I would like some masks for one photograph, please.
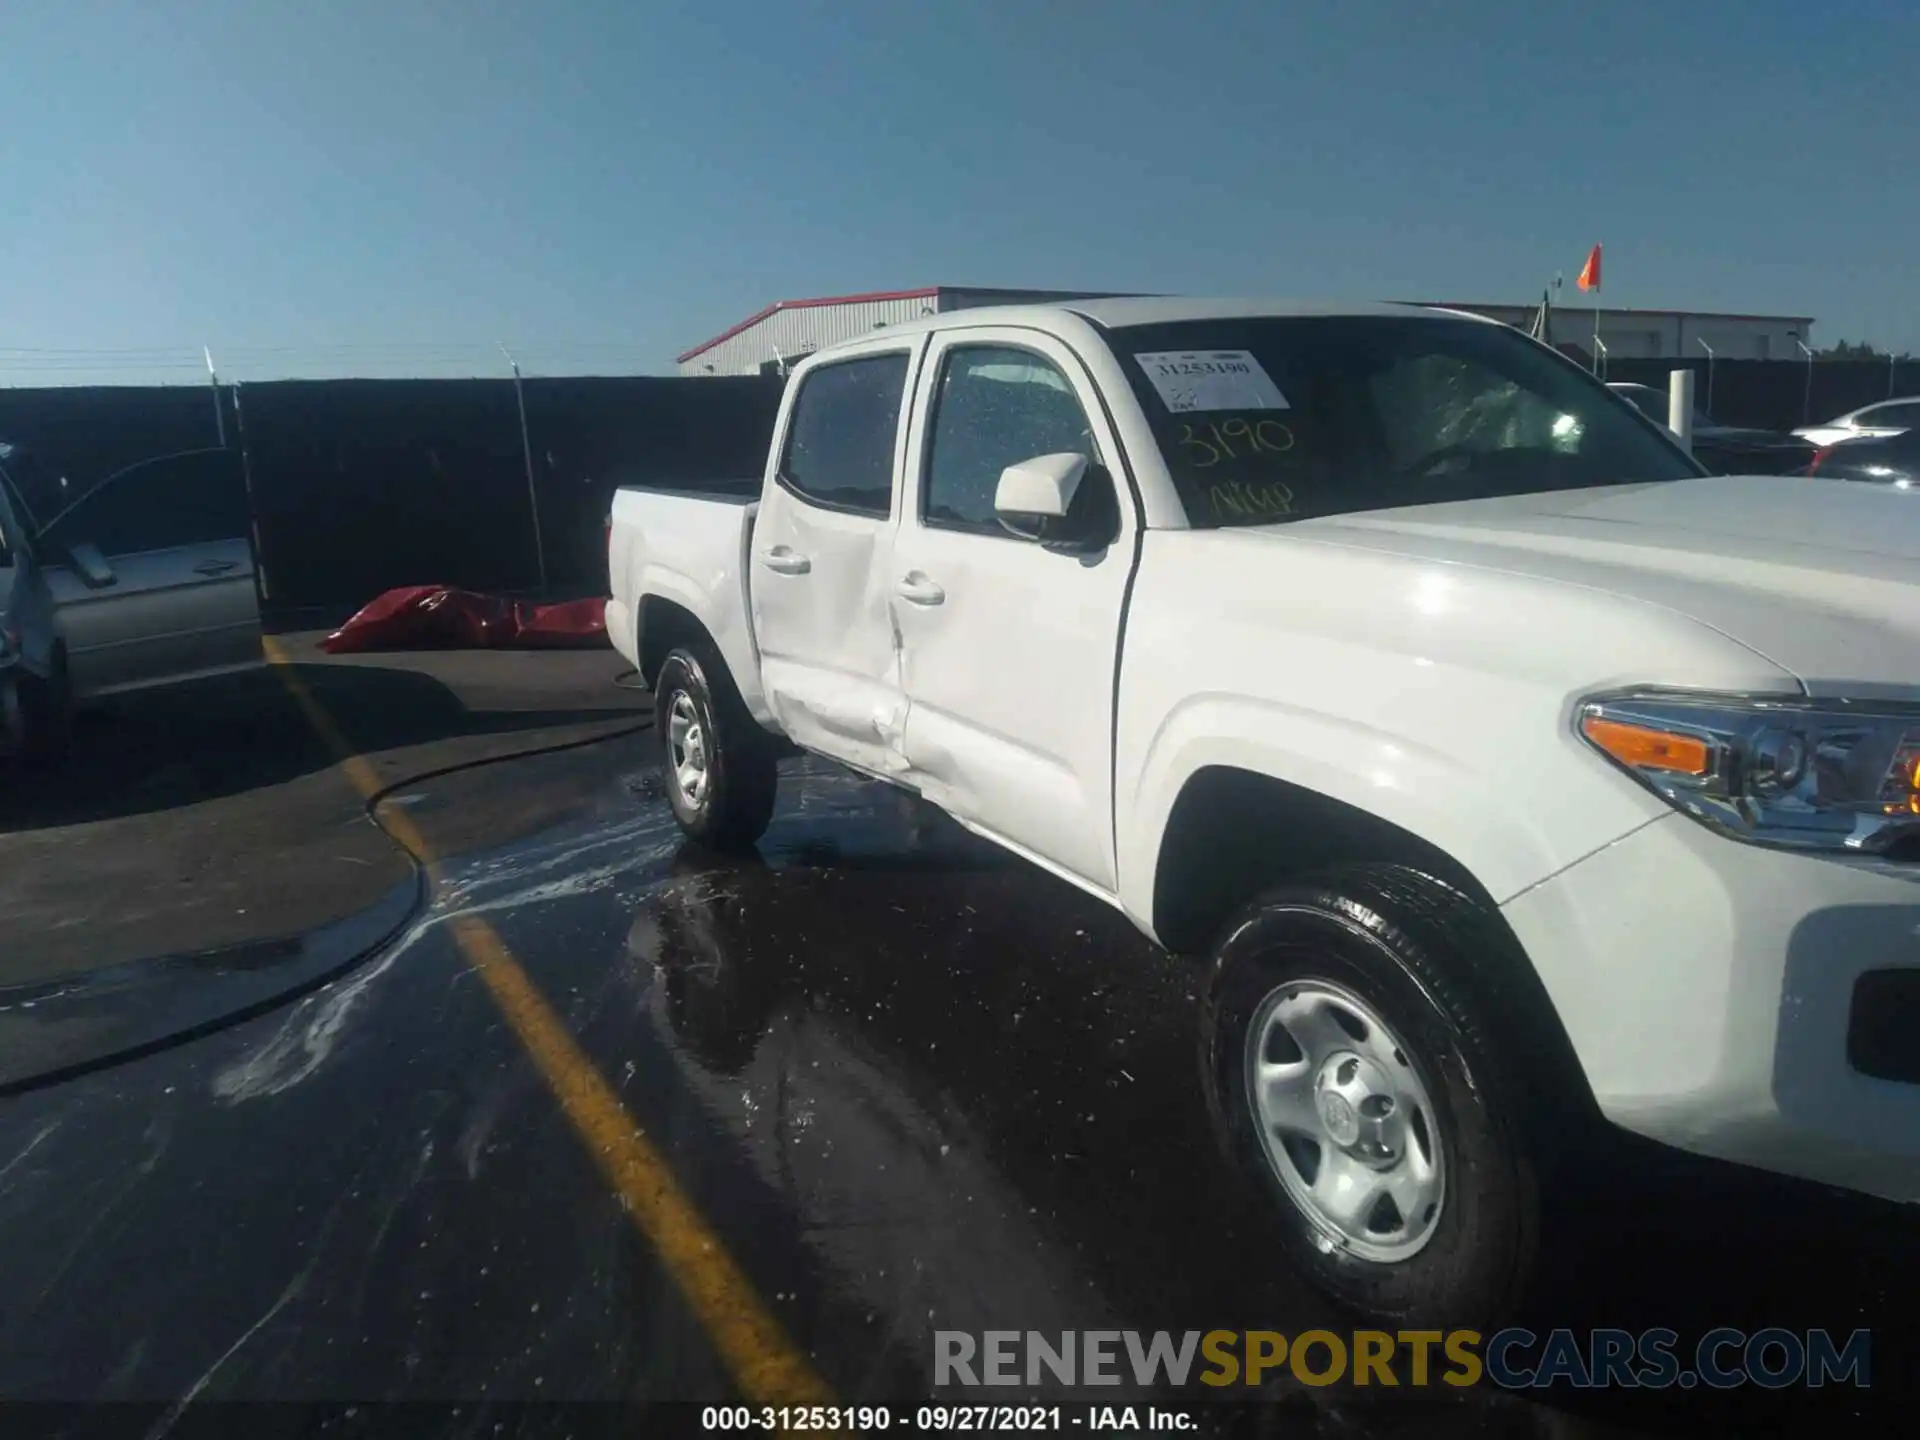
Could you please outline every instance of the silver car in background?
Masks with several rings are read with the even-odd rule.
[[[263,662],[252,526],[236,451],[195,451],[149,459],[116,473],[75,500],[28,451],[0,442],[0,749],[47,757],[64,750],[74,706],[100,698],[256,665]]]
[[[1826,447],[1857,438],[1886,438],[1920,426],[1920,395],[1877,402],[1817,425],[1796,429],[1793,433],[1819,447]]]

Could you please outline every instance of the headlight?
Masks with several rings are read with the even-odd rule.
[[[1590,698],[1578,708],[1577,731],[1590,745],[1679,809],[1719,831],[1750,842],[1795,848],[1881,854],[1904,842],[1920,842],[1920,706],[1786,697],[1761,699],[1649,691]]]

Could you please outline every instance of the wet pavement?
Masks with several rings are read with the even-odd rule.
[[[0,1102],[0,1396],[15,1401],[707,1402],[738,1396],[739,1375],[556,1101],[556,1091],[459,942],[462,925],[484,918],[666,1164],[688,1203],[841,1403],[914,1403],[928,1397],[934,1330],[1351,1330],[1276,1263],[1261,1206],[1215,1151],[1194,1056],[1196,976],[1098,904],[877,787],[805,760],[784,767],[782,808],[757,860],[721,861],[685,849],[671,824],[644,743],[631,738],[411,784],[395,797],[423,836],[479,836],[473,817],[520,784],[571,797],[544,828],[438,866],[428,912],[351,973],[291,1005],[142,1058]],[[1592,1241],[1559,1258],[1575,1283],[1552,1324],[1874,1328],[1873,1391],[1549,1394],[1546,1404],[1493,1390],[1271,1387],[1264,1416],[1270,1434],[1533,1435],[1895,1428],[1911,1402],[1920,1247],[1910,1214],[1622,1144],[1593,1190]]]
[[[291,677],[318,699],[378,781],[394,781],[482,758],[628,729],[645,720],[649,697],[613,684],[625,665],[611,649],[535,652],[457,651],[332,657],[317,649],[322,631],[273,636],[282,664],[114,698],[77,716],[74,753],[58,767],[0,763],[0,1010],[15,1000],[9,990],[60,981],[103,967],[283,942],[378,906],[413,879],[409,861],[367,817],[365,796],[336,767],[337,754],[309,723],[285,683]]]

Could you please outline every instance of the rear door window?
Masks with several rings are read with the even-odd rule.
[[[883,518],[891,514],[896,443],[908,369],[906,352],[890,352],[836,362],[812,371],[804,379],[794,401],[778,478],[783,487],[811,505]]]

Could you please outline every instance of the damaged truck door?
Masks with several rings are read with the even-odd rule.
[[[892,604],[909,707],[905,749],[914,784],[926,798],[968,824],[1106,894],[1117,888],[1111,825],[1112,696],[1121,610],[1132,560],[1132,516],[1117,504],[1110,466],[1119,449],[1084,370],[1064,344],[1029,330],[984,328],[936,336],[922,367],[907,473],[905,511],[894,542]],[[1054,543],[996,512],[1003,472],[1038,457],[1084,456],[1065,515],[1047,521],[1074,539]]]
[[[897,342],[890,347],[854,348],[845,359],[810,370],[797,382],[750,541],[751,565],[747,588],[768,707],[794,742],[875,774],[898,776],[906,708],[888,599],[898,513],[895,482],[903,442],[906,389],[917,345]]]

